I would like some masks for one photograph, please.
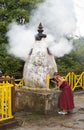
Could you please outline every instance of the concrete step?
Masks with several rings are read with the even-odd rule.
[[[18,121],[15,119],[9,119],[11,120],[1,121],[0,124],[0,130],[6,130],[8,128],[13,128],[14,126],[18,126]]]

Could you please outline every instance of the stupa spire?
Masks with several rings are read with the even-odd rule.
[[[45,34],[43,34],[43,30],[44,32],[43,27],[41,22],[38,27],[38,31],[37,29],[38,33],[35,37],[35,41],[36,40],[40,41],[42,38],[46,38],[48,36]]]

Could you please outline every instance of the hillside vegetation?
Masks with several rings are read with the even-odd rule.
[[[0,0],[0,71],[5,74],[8,73],[15,73],[22,72],[23,70],[23,68],[24,62],[19,59],[16,58],[8,54],[7,55],[6,47],[8,43],[6,36],[7,28],[7,26],[13,21],[11,20],[16,20],[19,24],[23,24],[22,22],[24,18],[24,23],[25,23],[29,22],[31,11],[36,8],[38,3],[43,1],[41,0]],[[74,48],[70,54],[63,56],[65,57],[60,58],[56,58],[56,60],[59,72],[60,71],[70,71],[81,70],[81,72],[84,68],[84,40],[83,38],[79,38],[79,39],[74,40],[73,45],[74,43]]]

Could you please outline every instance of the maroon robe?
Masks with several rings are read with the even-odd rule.
[[[70,110],[74,108],[73,94],[71,88],[71,87],[68,83],[67,81],[63,81],[63,82],[60,87],[60,90],[62,90],[62,92],[59,99],[59,108],[63,110]]]

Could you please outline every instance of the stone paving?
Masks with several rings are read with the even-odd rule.
[[[21,112],[16,114],[16,119],[19,120],[19,126],[18,126],[14,128],[13,127],[12,130],[84,130],[84,91],[82,91],[82,92],[74,94],[74,96],[75,108],[71,114],[65,115],[58,115],[58,114],[50,116],[49,114],[49,116],[45,116],[41,115],[37,116],[35,115],[34,117],[32,113],[25,112]],[[7,130],[11,130],[11,129],[7,129]]]

